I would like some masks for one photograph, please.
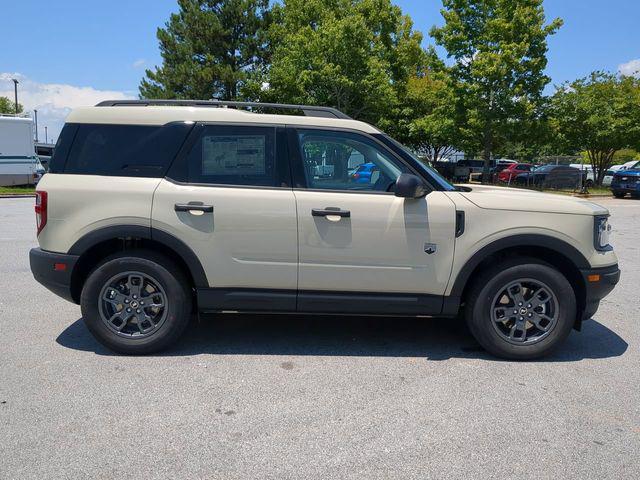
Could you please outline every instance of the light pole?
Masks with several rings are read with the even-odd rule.
[[[38,122],[37,113],[37,109],[34,109],[35,121],[35,142],[38,142]]]
[[[48,143],[48,139],[47,126],[44,127],[45,131],[45,143]]]
[[[17,79],[12,79],[13,83],[14,81],[14,86],[15,104],[15,113],[18,114],[18,100],[17,87],[18,83],[19,83]]]

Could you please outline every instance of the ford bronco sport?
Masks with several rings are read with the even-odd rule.
[[[569,197],[490,186],[452,186],[400,144],[377,129],[331,108],[231,102],[163,101],[108,101],[71,112],[59,139],[47,173],[38,185],[35,209],[39,246],[29,253],[34,278],[55,293],[79,305],[88,329],[106,346],[120,353],[143,354],[161,350],[177,340],[193,312],[283,312],[465,317],[472,334],[485,349],[498,356],[526,360],[547,354],[596,312],[600,300],[611,291],[621,275],[609,239],[608,210],[594,203]],[[354,179],[353,172],[362,164],[374,164],[366,182]]]

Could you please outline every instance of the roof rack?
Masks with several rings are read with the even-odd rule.
[[[180,106],[203,107],[211,107],[218,108],[222,107],[243,108],[262,108],[280,110],[299,110],[306,116],[343,119],[351,119],[351,117],[332,107],[302,105],[269,103],[214,100],[149,100],[145,99],[143,100],[109,100],[100,102],[96,106],[100,107],[105,106]]]

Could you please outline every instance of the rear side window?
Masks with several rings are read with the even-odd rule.
[[[186,172],[179,176],[185,178],[188,183],[201,184],[247,186],[261,186],[270,187],[279,186],[278,181],[279,176],[276,166],[276,139],[275,128],[269,127],[203,125],[200,134],[190,151],[186,163]]]
[[[193,125],[177,122],[161,126],[81,124],[75,126],[76,132],[65,163],[64,173],[77,174],[116,176],[163,177]],[[61,135],[61,141],[64,136],[67,125]],[[56,146],[56,156],[60,148]]]

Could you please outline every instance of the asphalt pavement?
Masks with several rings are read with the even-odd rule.
[[[613,239],[623,272],[621,282],[579,334],[574,331],[558,353],[542,361],[522,363],[496,360],[483,352],[460,324],[446,319],[359,318],[270,315],[207,317],[193,323],[175,349],[150,357],[115,356],[95,342],[82,323],[79,307],[58,298],[33,280],[28,263],[28,250],[36,244],[33,199],[0,199],[0,479],[118,478],[297,479],[444,479],[527,478],[640,479],[640,310],[640,200],[597,199],[612,211]]]

